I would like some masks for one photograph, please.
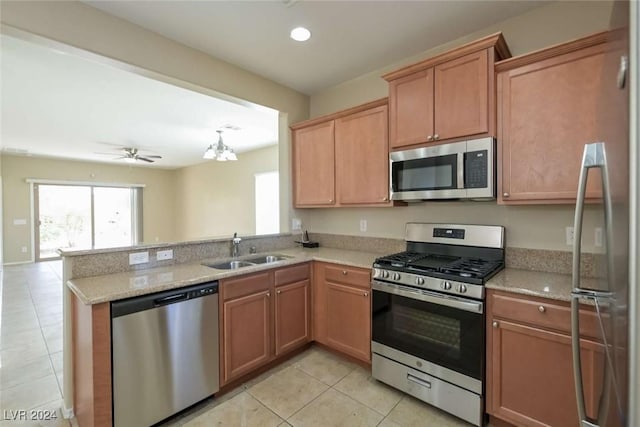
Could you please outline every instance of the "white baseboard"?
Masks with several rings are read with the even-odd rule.
[[[61,408],[61,410],[63,418],[68,419],[70,419],[74,417],[74,414],[73,407],[71,408],[65,408],[64,405]]]
[[[31,264],[35,262],[32,260],[28,260],[30,261],[11,262],[4,263],[3,266],[11,266],[18,265]]]

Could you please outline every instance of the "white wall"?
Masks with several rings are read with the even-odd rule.
[[[427,202],[404,207],[387,208],[303,209],[296,210],[295,215],[303,220],[303,227],[310,231],[382,237],[404,238],[404,223],[411,221],[505,225],[507,228],[507,245],[514,247],[565,250],[570,250],[565,241],[565,227],[573,224],[573,207],[552,205],[507,207],[498,205],[494,202]],[[502,31],[513,55],[517,55],[608,29],[612,3],[608,1],[598,2],[551,2],[551,3],[446,44],[403,60],[328,89],[311,97],[311,117],[316,117],[389,95],[386,82],[379,76],[385,73],[489,34]],[[598,206],[590,206],[585,214],[584,250],[594,251],[594,229],[600,210]],[[368,229],[366,233],[359,232],[359,219],[368,219]]]
[[[222,162],[212,161],[176,170],[175,183],[177,189],[175,202],[176,216],[176,235],[179,240],[192,240],[196,238],[230,236],[234,231],[241,235],[255,235],[255,195],[254,174],[278,170],[278,146],[274,145],[261,149],[238,154],[238,162]]]

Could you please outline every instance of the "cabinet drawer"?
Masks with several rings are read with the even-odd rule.
[[[541,298],[528,298],[511,296],[500,294],[492,294],[492,315],[498,317],[522,322],[567,333],[571,332],[571,311],[569,303],[560,302]],[[600,337],[598,321],[596,313],[585,307],[580,309],[580,329],[581,335],[596,338]]]
[[[326,280],[341,283],[348,284],[364,288],[370,288],[370,270],[358,269],[351,267],[347,267],[336,265],[327,265],[325,268],[325,276]]]
[[[263,291],[269,290],[272,282],[272,272],[264,272],[255,274],[242,276],[235,278],[221,280],[221,297],[223,301]]]
[[[309,278],[309,263],[298,265],[281,269],[275,272],[275,285],[278,286],[301,281]]]

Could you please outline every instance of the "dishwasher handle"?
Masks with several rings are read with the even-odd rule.
[[[117,301],[111,302],[111,317],[114,318],[152,309],[159,309],[164,306],[192,299],[206,297],[218,294],[218,282],[214,281],[177,289],[139,296]]]
[[[188,299],[188,293],[184,292],[183,293],[172,295],[167,296],[155,299],[153,302],[156,307],[165,305],[177,302]]]

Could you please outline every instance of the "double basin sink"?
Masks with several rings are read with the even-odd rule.
[[[232,269],[237,269],[245,267],[255,266],[256,265],[273,263],[291,258],[291,256],[277,255],[267,255],[241,260],[234,260],[216,264],[210,263],[202,264],[211,268],[227,270]]]

